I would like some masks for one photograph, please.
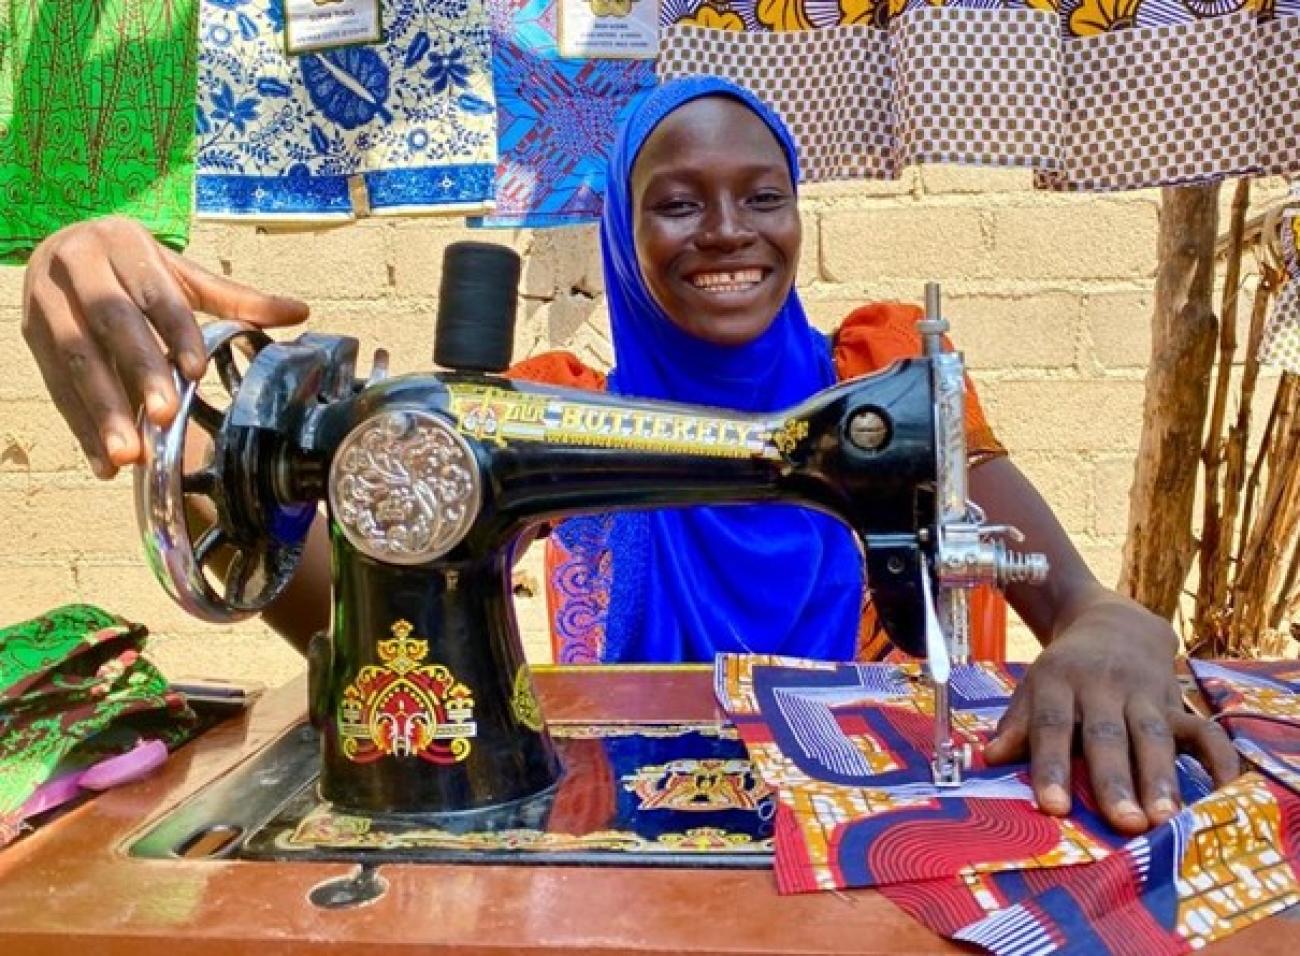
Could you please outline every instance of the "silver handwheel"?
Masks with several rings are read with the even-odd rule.
[[[244,534],[240,522],[231,520],[233,496],[247,493],[242,475],[232,475],[230,462],[240,460],[227,446],[232,439],[225,428],[226,410],[220,407],[220,399],[173,371],[181,405],[172,425],[162,429],[142,417],[140,428],[145,451],[143,462],[135,467],[135,498],[137,518],[149,564],[166,591],[182,608],[200,619],[217,623],[238,621],[261,611],[283,591],[299,562],[302,541],[316,509],[308,504],[287,508],[258,500],[255,488],[251,491],[258,517],[288,528],[283,535]],[[240,363],[273,341],[255,326],[235,321],[219,321],[203,327],[205,347],[224,395],[233,404],[244,378]],[[191,423],[205,434],[209,448],[200,467],[186,472],[185,451]],[[248,501],[236,502],[247,513]]]

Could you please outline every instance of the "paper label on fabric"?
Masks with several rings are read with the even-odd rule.
[[[382,40],[381,12],[381,0],[283,0],[285,17],[285,40],[287,53],[295,55],[363,44],[377,43]]]
[[[559,0],[558,44],[561,57],[576,57],[598,59],[655,59],[659,53],[659,0]]]

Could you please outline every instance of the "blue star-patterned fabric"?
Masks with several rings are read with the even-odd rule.
[[[385,0],[382,6],[383,42],[288,57],[285,52],[282,0],[201,0],[200,29],[196,211],[200,217],[313,220],[347,219],[354,215],[348,177],[360,175],[372,212],[481,212],[491,207],[496,156],[496,122],[487,13],[480,0]]]
[[[487,0],[493,35],[493,72],[497,109],[500,154],[495,183],[495,209],[490,216],[470,221],[472,225],[535,228],[597,221],[600,217],[608,154],[623,120],[656,84],[654,61],[559,59],[556,43],[556,0]]]

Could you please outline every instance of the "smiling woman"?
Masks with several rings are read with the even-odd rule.
[[[791,174],[793,162],[766,124],[753,111],[732,98],[708,97],[687,103],[661,123],[642,148],[632,172],[632,196],[636,211],[635,246],[651,294],[667,316],[682,330],[699,339],[719,345],[740,345],[756,339],[773,321],[793,286],[801,241],[801,228]]]

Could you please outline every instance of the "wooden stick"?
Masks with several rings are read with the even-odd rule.
[[[1227,441],[1223,433],[1228,397],[1237,345],[1236,331],[1243,243],[1242,237],[1250,193],[1250,177],[1243,177],[1238,180],[1231,205],[1229,241],[1219,326],[1218,366],[1207,431],[1202,451],[1203,473],[1203,491],[1202,528],[1199,551],[1200,576],[1193,627],[1195,634],[1209,633],[1212,619],[1222,606],[1228,574],[1227,555],[1232,536],[1221,534],[1226,523],[1221,505],[1220,472],[1225,457]]]

